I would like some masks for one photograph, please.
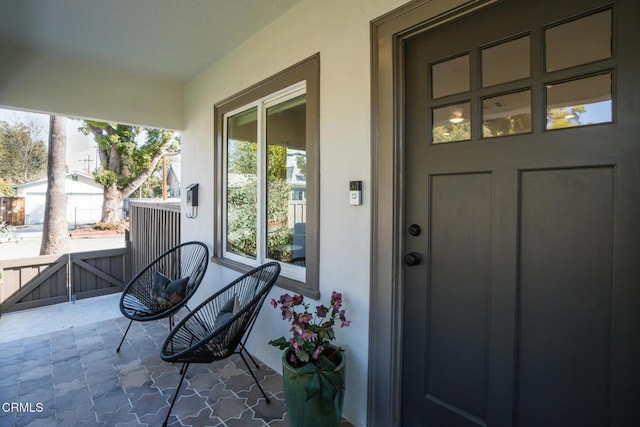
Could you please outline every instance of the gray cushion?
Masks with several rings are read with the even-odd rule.
[[[159,272],[154,273],[151,296],[161,307],[169,308],[181,302],[184,298],[189,277],[182,278],[172,281],[163,274]]]
[[[237,304],[237,296],[232,297],[223,305],[218,313],[214,322],[214,331],[223,325],[233,317],[235,313],[234,308]],[[230,324],[212,339],[213,343],[218,344],[222,343],[224,340],[228,331]]]

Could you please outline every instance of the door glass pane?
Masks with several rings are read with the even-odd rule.
[[[483,87],[490,86],[529,77],[530,75],[530,36],[520,37],[520,38],[499,44],[482,50],[482,83]]]
[[[522,92],[511,93],[489,98],[483,99],[483,138],[526,133],[531,132],[531,90],[521,91]]]
[[[267,257],[282,262],[305,266],[306,238],[306,110],[306,94],[271,107],[267,109],[266,133],[267,137],[267,227],[266,231]]]
[[[469,54],[432,65],[431,69],[432,73],[432,98],[437,98],[453,94],[465,92],[470,90],[470,79]]]
[[[546,84],[546,99],[547,103],[546,112],[547,116],[546,129],[554,129],[612,122],[612,116],[611,73],[581,79],[557,84]]]
[[[432,131],[432,141],[434,144],[451,142],[469,140],[471,139],[470,124],[470,102],[459,104],[438,108],[433,108],[432,113],[433,124]]]
[[[257,254],[257,159],[257,110],[255,107],[227,118],[226,212],[226,251],[243,256],[255,259]]]
[[[611,57],[612,33],[611,28],[612,14],[610,9],[550,28],[545,31],[546,71],[554,71]]]

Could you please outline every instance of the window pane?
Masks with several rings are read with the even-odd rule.
[[[460,57],[449,60],[436,64],[431,67],[432,73],[432,97],[437,98],[448,95],[465,92],[470,90],[470,78],[469,55],[465,55]]]
[[[226,183],[227,187],[226,212],[226,251],[243,256],[255,259],[257,254],[257,177],[257,110],[255,107],[228,118],[227,123],[227,170]]]
[[[550,28],[545,31],[546,61],[546,71],[553,71],[587,63],[611,57],[611,46],[612,42],[611,27],[612,15],[610,9],[592,15]]]
[[[497,45],[482,50],[482,85],[485,87],[529,77],[530,75],[530,37],[526,36]]]
[[[595,76],[558,84],[550,84],[546,86],[546,93],[547,105],[546,112],[547,116],[546,129],[554,129],[612,122],[611,73]]]
[[[483,100],[483,137],[487,138],[506,135],[511,135],[531,132],[531,92],[529,90],[507,94],[489,98]]]
[[[266,125],[267,137],[267,228],[266,233],[267,257],[279,261],[304,266],[306,258],[306,115],[306,96],[303,95],[268,108]]]
[[[462,104],[452,105],[445,107],[433,109],[432,116],[433,120],[432,139],[434,144],[468,140],[471,140],[470,125],[470,103],[464,103]]]

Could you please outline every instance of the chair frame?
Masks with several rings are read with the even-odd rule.
[[[119,303],[119,307],[122,314],[130,321],[115,352],[119,352],[133,321],[150,321],[159,319],[169,317],[169,328],[172,329],[174,325],[173,318],[174,314],[183,307],[190,309],[186,305],[188,301],[198,289],[206,272],[209,262],[209,251],[207,247],[204,243],[197,241],[185,242],[173,247],[162,254],[149,263],[132,278],[125,287],[122,293]],[[153,270],[162,265],[162,261],[167,257],[190,246],[198,246],[202,252],[201,257],[195,265],[195,276],[190,278],[187,285],[187,291],[183,299],[179,302],[168,308],[161,310],[154,310],[148,307],[135,296],[131,297],[131,291],[142,277],[151,275]],[[148,308],[148,310],[137,310],[127,303],[131,302],[134,297],[140,303],[140,308]]]
[[[180,380],[172,398],[163,426],[166,426],[190,363],[210,363],[217,360],[223,360],[234,354],[239,354],[263,396],[269,405],[270,401],[242,352],[247,354],[258,370],[259,366],[245,347],[246,342],[258,316],[259,312],[278,277],[281,269],[280,264],[276,262],[270,262],[257,267],[243,274],[215,293],[189,312],[172,330],[162,346],[161,357],[165,361],[175,363],[182,363]],[[214,329],[207,321],[197,315],[204,306],[212,305],[217,298],[226,293],[240,282],[263,271],[268,268],[274,269],[266,284],[245,303],[242,308],[223,324]],[[235,335],[231,339],[224,352],[218,355],[209,350],[208,357],[202,358],[202,351],[198,358],[192,355],[195,351],[209,345],[210,341],[223,332],[227,333],[236,321],[243,318],[249,310],[253,310],[248,318],[243,320]],[[205,330],[212,329],[204,337],[182,350],[175,353],[168,351],[169,348],[173,349],[173,337],[180,332],[182,328],[194,334],[186,324],[194,319]],[[215,310],[212,316],[217,316],[220,310]]]

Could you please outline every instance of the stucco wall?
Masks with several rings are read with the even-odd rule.
[[[348,376],[344,415],[357,426],[366,425],[367,397],[367,375],[370,268],[369,257],[371,216],[370,193],[370,21],[402,4],[406,0],[309,0],[301,3],[187,84],[185,91],[185,130],[183,134],[182,181],[184,186],[197,181],[200,185],[200,209],[197,219],[182,218],[183,240],[199,239],[213,245],[213,106],[217,102],[320,51],[321,74],[320,97],[321,206],[320,221],[320,282],[321,300],[327,303],[332,290],[343,292],[352,326],[337,331],[337,342],[347,350]],[[280,351],[267,345],[267,341],[287,333],[287,324],[280,317],[278,312],[265,305],[249,344],[250,351],[276,370],[281,370]],[[207,277],[195,298],[203,298],[238,274],[211,263]],[[351,206],[348,202],[348,180],[363,180],[363,206]],[[277,287],[270,297],[279,296],[284,291]]]
[[[183,84],[176,82],[158,80],[121,72],[113,69],[44,54],[18,50],[0,46],[0,106],[31,111],[88,118],[179,130],[183,128]]]

